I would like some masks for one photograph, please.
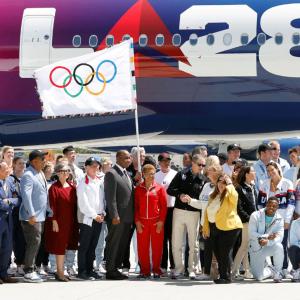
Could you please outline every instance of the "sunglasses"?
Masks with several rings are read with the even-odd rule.
[[[203,164],[196,164],[200,167],[205,167],[207,165]]]
[[[70,173],[70,170],[61,170],[57,173]]]

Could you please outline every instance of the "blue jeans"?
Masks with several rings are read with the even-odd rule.
[[[104,221],[102,224],[101,232],[99,238],[98,243],[95,250],[96,262],[96,267],[97,269],[102,262],[104,258],[105,241],[108,229],[107,230],[107,225]]]

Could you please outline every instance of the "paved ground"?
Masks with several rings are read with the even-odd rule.
[[[216,285],[212,282],[206,281],[172,280],[168,279],[141,281],[136,280],[132,275],[129,281],[108,281],[104,280],[96,281],[72,281],[65,283],[55,281],[51,278],[49,281],[39,284],[22,283],[14,284],[5,284],[0,286],[0,300],[15,300],[19,299],[24,300],[93,300],[97,299],[114,300],[149,300],[178,300],[194,299],[225,300],[260,300],[262,299],[283,300],[288,297],[294,300],[300,300],[300,283],[292,283],[288,281],[278,284],[268,281],[261,283],[256,282],[252,280],[248,280],[242,283],[235,283],[228,285]]]

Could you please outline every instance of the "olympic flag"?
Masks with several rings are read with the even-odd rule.
[[[41,68],[35,71],[34,75],[37,83],[37,90],[39,94],[42,105],[42,114],[43,118],[79,115],[99,114],[136,109],[136,86],[134,74],[134,62],[133,41],[130,39],[119,44],[107,49],[82,56],[61,61]]]

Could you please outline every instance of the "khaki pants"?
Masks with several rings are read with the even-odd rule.
[[[232,271],[233,275],[235,275],[239,273],[239,269],[242,261],[243,261],[243,266],[245,271],[249,271],[249,263],[248,254],[249,238],[248,227],[249,223],[243,223],[242,236],[242,240],[241,245],[235,257],[233,264]]]
[[[198,237],[199,225],[200,213],[198,212],[184,210],[175,208],[173,213],[172,236],[172,249],[176,272],[179,273],[184,273],[183,255],[182,250],[183,240],[186,236],[185,237],[185,232],[187,232],[188,236],[189,253],[188,270],[190,272],[194,272],[198,264],[199,258],[199,250]]]

